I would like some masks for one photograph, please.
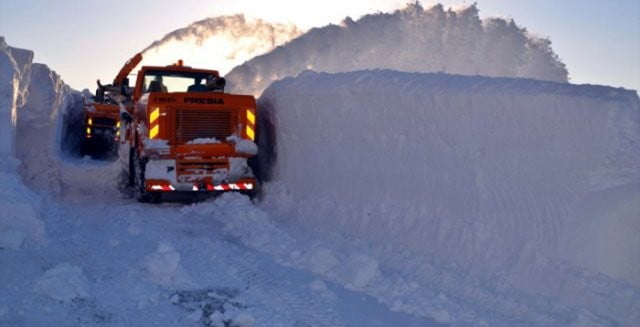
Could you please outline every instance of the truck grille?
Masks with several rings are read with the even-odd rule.
[[[230,110],[199,110],[179,109],[175,111],[175,128],[169,131],[172,137],[177,143],[185,143],[198,138],[215,138],[222,141],[229,136],[233,134],[234,127],[236,124],[235,117]]]

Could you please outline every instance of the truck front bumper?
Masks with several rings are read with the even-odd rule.
[[[194,183],[178,183],[174,185],[170,181],[166,180],[152,179],[146,180],[145,185],[147,192],[171,192],[175,191],[184,192],[215,192],[238,191],[252,191],[256,189],[256,180],[252,178],[248,178],[246,179],[242,179],[232,183],[220,183],[218,184],[206,182]]]
[[[251,171],[246,164],[246,158],[232,158],[198,159],[190,160],[181,159],[175,160],[171,159],[151,160],[147,161],[145,176],[145,187],[147,191],[154,192],[188,191],[195,192],[251,191],[256,189],[257,183]]]

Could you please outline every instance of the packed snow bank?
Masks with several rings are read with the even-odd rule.
[[[0,249],[18,249],[30,245],[40,245],[44,239],[44,225],[40,217],[40,198],[29,190],[22,182],[16,172],[21,162],[15,158],[15,148],[16,124],[19,108],[25,104],[27,96],[27,90],[31,73],[31,62],[34,55],[31,51],[9,47],[5,42],[4,38],[0,37],[0,186],[0,237]]]
[[[289,76],[294,76],[306,69],[325,72],[343,72],[366,69],[391,69],[412,72],[441,72],[470,75],[521,77],[566,82],[569,75],[564,65],[553,51],[549,40],[533,36],[510,19],[495,18],[480,20],[476,4],[455,10],[436,5],[426,10],[418,3],[411,3],[406,8],[390,13],[380,13],[368,15],[356,21],[347,17],[340,26],[331,25],[321,28],[316,28],[264,55],[254,58],[235,68],[227,75],[228,89],[234,92],[249,93],[258,96],[271,82]],[[386,81],[379,81],[379,87],[384,87]]]
[[[276,217],[287,217],[308,228],[350,235],[395,249],[410,251],[418,263],[424,255],[459,267],[477,277],[498,274],[523,290],[559,297],[569,302],[591,302],[591,306],[605,306],[608,298],[594,284],[580,287],[580,266],[587,269],[584,274],[602,273],[640,287],[640,164],[640,102],[635,92],[602,86],[576,85],[521,79],[470,77],[439,74],[405,73],[381,70],[334,74],[306,73],[274,83],[258,101],[261,109],[259,137],[261,175],[270,180],[263,205]],[[630,314],[613,310],[614,314]]]
[[[144,65],[166,65],[182,59],[190,66],[204,68],[217,69],[224,75],[234,67],[258,55],[264,54],[298,36],[302,32],[294,25],[272,24],[259,19],[247,19],[242,15],[234,15],[209,18],[195,22],[186,27],[168,33],[161,39],[152,43],[144,51]]]
[[[41,245],[45,239],[45,227],[40,215],[41,207],[41,198],[29,190],[22,182],[15,172],[2,171],[0,168],[0,185],[4,185],[0,190],[0,250],[5,249],[19,249],[24,247]]]

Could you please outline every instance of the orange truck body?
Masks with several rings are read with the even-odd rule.
[[[238,191],[252,194],[257,189],[257,182],[246,160],[258,153],[254,142],[257,111],[255,97],[225,93],[220,90],[204,90],[192,91],[184,85],[171,86],[166,90],[152,90],[152,77],[182,81],[221,80],[216,70],[193,69],[180,64],[168,66],[143,66],[138,72],[135,86],[128,103],[122,105],[128,116],[120,144],[120,159],[128,163],[130,180],[136,191],[136,197],[141,201],[151,200],[165,192],[181,191],[188,192],[207,192]],[[127,75],[121,72],[115,82]],[[135,56],[125,66],[135,62]]]

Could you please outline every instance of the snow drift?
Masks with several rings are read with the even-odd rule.
[[[188,26],[171,32],[167,34],[159,40],[154,42],[144,50],[144,65],[167,65],[183,58],[188,66],[216,69],[225,74],[234,67],[254,57],[265,53],[299,35],[301,31],[294,25],[272,24],[259,19],[247,19],[242,15],[234,15],[209,18],[195,22]]]
[[[451,9],[445,10],[442,5],[436,5],[426,10],[417,2],[392,13],[378,13],[365,16],[356,21],[347,17],[340,26],[331,25],[313,29],[285,45],[234,68],[227,76],[231,90],[242,93],[249,93],[258,96],[271,82],[287,76],[294,76],[306,69],[327,72],[342,72],[366,69],[390,69],[413,72],[444,72],[458,74],[533,78],[543,80],[566,82],[569,75],[564,65],[553,51],[550,40],[534,36],[511,20],[496,18],[480,20],[476,4],[456,10]]]
[[[452,264],[473,276],[501,276],[527,292],[549,295],[589,307],[595,311],[633,321],[632,309],[622,309],[623,303],[638,303],[628,299],[612,300],[627,282],[640,287],[640,164],[640,102],[636,92],[602,86],[576,85],[520,79],[457,76],[444,74],[422,74],[380,70],[333,74],[308,72],[272,84],[259,100],[261,116],[259,135],[261,172],[268,180],[264,205],[273,217],[287,217],[307,229],[353,236],[385,247],[384,253],[410,252],[412,266],[434,259]],[[599,273],[625,281],[614,290],[599,291],[598,283],[582,283],[582,277]]]

